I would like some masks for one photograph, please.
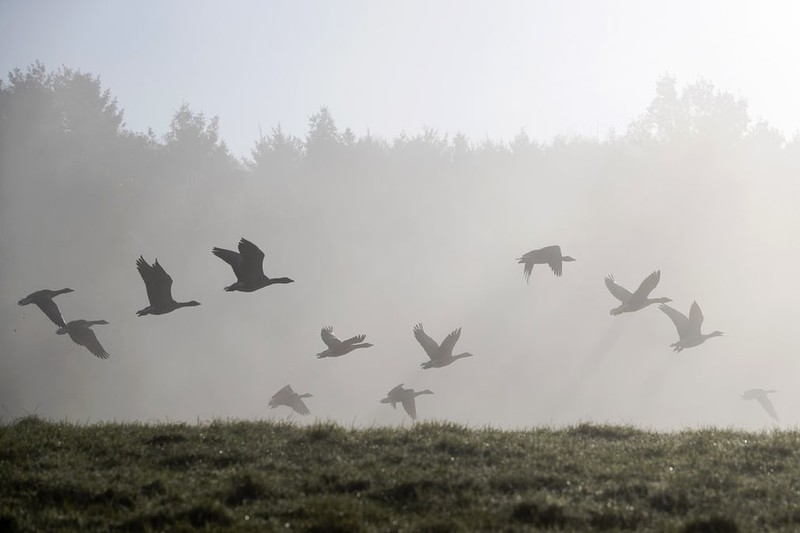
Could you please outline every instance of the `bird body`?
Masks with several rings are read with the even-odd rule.
[[[679,335],[679,340],[671,345],[675,352],[679,352],[686,348],[697,346],[703,343],[710,338],[723,335],[723,332],[717,331],[707,334],[701,334],[701,328],[704,318],[701,309],[695,300],[690,309],[690,313],[688,318],[678,311],[665,304],[661,304],[659,307],[673,322]]]
[[[279,406],[288,406],[301,415],[306,415],[310,414],[310,411],[303,401],[303,398],[311,397],[314,395],[307,393],[300,395],[295,392],[290,385],[286,385],[271,397],[268,404],[270,408],[275,408]]]
[[[101,345],[91,327],[95,325],[110,324],[105,320],[89,320],[79,319],[68,322],[55,332],[60,335],[67,334],[77,344],[86,347],[92,354],[101,359],[107,359],[110,355]]]
[[[22,306],[32,304],[37,305],[53,323],[60,327],[65,327],[65,322],[57,305],[53,300],[55,296],[66,293],[75,292],[70,287],[58,290],[54,290],[44,289],[36,291],[23,298],[18,301],[18,305]]]
[[[742,399],[747,400],[757,400],[761,406],[774,420],[779,421],[779,417],[775,408],[768,396],[768,394],[777,392],[774,390],[766,390],[757,388],[744,391],[741,395]]]
[[[363,342],[367,336],[363,334],[341,341],[333,332],[333,327],[329,326],[321,329],[321,338],[328,348],[316,355],[317,358],[338,357],[360,348],[366,348],[374,346],[370,343]]]
[[[473,354],[466,352],[455,355],[452,354],[453,348],[460,337],[461,331],[460,327],[450,333],[442,342],[441,346],[429,336],[425,332],[421,323],[413,328],[414,335],[431,360],[421,363],[422,369],[436,368],[446,366],[458,359],[473,356]]]
[[[146,262],[142,256],[136,260],[137,269],[146,286],[146,290],[150,304],[148,307],[137,311],[137,316],[166,314],[182,307],[195,306],[201,305],[198,301],[179,302],[175,301],[171,294],[171,288],[173,281],[169,274],[162,267],[157,260],[151,265]]]
[[[216,247],[212,249],[212,253],[227,263],[231,266],[237,278],[236,282],[224,288],[225,291],[231,291],[252,292],[273,284],[286,284],[295,281],[287,277],[269,278],[263,273],[263,262],[265,255],[256,245],[241,237],[238,246],[238,252]]]
[[[616,283],[612,275],[608,275],[605,279],[606,286],[613,296],[620,300],[621,305],[615,308],[610,310],[610,314],[614,316],[627,312],[634,312],[655,303],[659,303],[663,304],[673,301],[668,298],[649,298],[648,296],[652,290],[656,287],[660,280],[660,271],[654,271],[642,281],[640,285],[636,291],[632,293]]]
[[[418,396],[426,394],[435,394],[431,391],[426,389],[422,391],[416,392],[412,389],[404,389],[402,383],[388,392],[387,397],[379,401],[382,403],[390,403],[396,410],[396,404],[400,403],[409,416],[416,421],[417,415],[416,411],[415,398]]]
[[[562,263],[575,261],[575,259],[569,256],[563,256],[559,245],[553,245],[528,252],[516,261],[521,264],[524,264],[524,275],[528,283],[535,264],[548,264],[556,276],[562,276]]]

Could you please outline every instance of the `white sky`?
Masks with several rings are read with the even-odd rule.
[[[265,133],[278,124],[298,137],[306,133],[308,116],[326,104],[340,127],[391,138],[404,131],[415,133],[426,125],[451,134],[461,130],[473,140],[509,140],[523,127],[533,139],[548,140],[559,134],[604,135],[611,127],[623,132],[630,121],[645,110],[654,93],[656,79],[667,73],[677,76],[680,86],[702,77],[748,101],[752,119],[763,117],[791,137],[800,123],[798,64],[800,6],[793,2],[672,1],[666,2],[615,1],[611,2],[437,1],[372,2],[282,1],[57,2],[0,0],[0,72],[29,65],[38,58],[51,70],[63,65],[99,75],[124,110],[128,127],[141,132],[150,127],[163,135],[174,111],[184,102],[209,116],[220,116],[222,136],[236,155],[248,155],[261,127]]]

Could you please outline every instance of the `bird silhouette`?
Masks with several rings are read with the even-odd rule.
[[[186,302],[178,302],[174,300],[171,294],[171,289],[173,281],[169,274],[162,267],[157,260],[151,265],[146,262],[142,256],[136,260],[137,269],[146,286],[146,290],[150,305],[143,309],[137,311],[137,316],[166,314],[182,307],[194,306],[198,306],[201,304],[194,300]]]
[[[741,395],[742,399],[747,400],[751,400],[755,399],[761,406],[774,420],[779,421],[779,417],[775,408],[768,396],[768,394],[775,393],[775,390],[766,390],[758,388],[754,388],[743,392]]]
[[[363,342],[367,336],[363,334],[349,338],[344,341],[340,340],[333,332],[333,326],[328,326],[321,329],[321,338],[328,348],[322,352],[316,354],[317,358],[338,357],[346,354],[356,349],[363,348],[374,346],[370,343]]]
[[[74,292],[72,289],[68,288],[57,290],[44,289],[36,291],[23,298],[18,301],[18,305],[23,306],[31,304],[37,305],[51,321],[60,327],[65,327],[65,322],[56,303],[52,300],[55,296],[66,293]]]
[[[404,389],[402,383],[388,392],[387,397],[380,400],[381,403],[390,403],[396,410],[396,404],[401,403],[404,409],[411,418],[416,420],[417,418],[415,397],[426,394],[435,394],[431,391],[426,389],[422,391],[416,392],[412,389]]]
[[[68,334],[72,341],[79,345],[86,347],[92,354],[101,359],[107,359],[110,355],[103,347],[98,340],[91,326],[95,325],[110,324],[105,320],[89,320],[79,319],[68,322],[55,332],[60,335]]]
[[[455,355],[452,354],[453,349],[461,334],[461,329],[460,327],[450,333],[442,342],[441,346],[429,336],[425,332],[421,323],[416,325],[413,329],[414,336],[421,345],[431,360],[421,363],[422,369],[436,368],[446,366],[458,359],[473,356],[472,353],[466,352]]]
[[[527,282],[529,282],[534,264],[548,264],[556,276],[562,276],[562,263],[575,261],[575,259],[569,256],[563,256],[559,245],[553,245],[525,253],[522,257],[517,259],[518,263],[524,264],[524,275]]]
[[[270,408],[275,408],[279,406],[288,406],[301,415],[309,415],[310,411],[303,401],[303,398],[311,397],[314,395],[307,393],[300,395],[295,392],[290,385],[286,385],[273,395],[269,401],[268,404]]]
[[[697,346],[703,343],[710,338],[723,335],[723,332],[717,331],[707,334],[701,334],[701,328],[704,318],[701,310],[697,302],[693,302],[688,318],[680,312],[665,304],[661,304],[659,307],[673,322],[679,335],[679,340],[671,345],[675,352],[679,352],[686,348]]]
[[[287,277],[269,278],[263,273],[263,262],[265,255],[256,245],[242,237],[238,245],[238,252],[216,247],[211,252],[231,266],[237,278],[237,282],[224,288],[225,291],[234,291],[251,292],[273,284],[286,284],[295,281]]]
[[[615,308],[610,310],[610,314],[614,316],[627,312],[633,312],[655,303],[659,303],[663,304],[673,301],[669,298],[662,297],[652,299],[647,297],[651,291],[656,287],[660,280],[660,271],[654,271],[642,281],[637,290],[633,293],[616,283],[612,275],[608,275],[605,279],[606,286],[613,296],[620,300],[621,305]]]

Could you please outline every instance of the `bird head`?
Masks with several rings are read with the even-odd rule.
[[[193,300],[186,302],[185,306],[197,306],[201,305],[200,302],[194,301],[196,300]]]
[[[562,256],[562,261],[567,262],[572,262],[576,260],[573,257],[569,256]]]

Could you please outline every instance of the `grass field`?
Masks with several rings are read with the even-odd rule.
[[[101,424],[82,426],[27,417],[0,427],[0,531],[158,531],[205,530],[300,531],[522,531],[540,529],[572,530],[749,531],[800,529],[800,432],[751,433],[715,429],[669,433],[646,432],[627,427],[581,425],[568,428],[513,431],[468,428],[447,424],[418,424],[405,428],[348,429],[328,423],[302,427],[286,423],[234,421],[192,425]]]

